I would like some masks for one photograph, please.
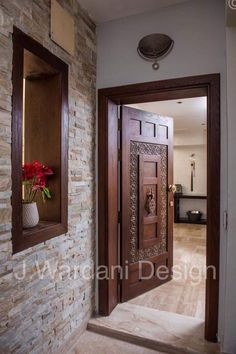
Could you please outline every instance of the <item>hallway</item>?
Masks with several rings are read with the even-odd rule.
[[[129,301],[130,304],[134,304],[183,315],[203,319],[205,315],[205,284],[204,273],[203,273],[206,262],[206,225],[184,224],[174,224],[174,269],[178,270],[178,274],[174,272],[174,278],[172,281],[165,284],[152,290]]]
[[[236,354],[236,236],[236,190],[234,186],[236,178],[235,140],[236,128],[236,0],[0,0],[0,354]]]
[[[146,348],[143,353],[151,349],[163,351],[167,353],[218,353],[219,345],[206,342],[204,338],[205,284],[204,273],[204,269],[206,262],[206,226],[194,224],[174,224],[174,270],[174,279],[169,282],[131,300],[123,304],[119,304],[108,317],[99,317],[89,320],[88,329],[98,334],[107,336],[137,344]],[[89,354],[94,352],[87,351]],[[75,351],[72,353],[80,353]]]

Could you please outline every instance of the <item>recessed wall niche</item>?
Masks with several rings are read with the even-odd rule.
[[[68,146],[68,66],[40,44],[14,27],[13,38],[13,125],[12,148],[12,181],[13,185],[12,202],[13,248],[14,253],[22,250],[67,232],[67,213],[68,203],[67,190],[68,180],[67,176]],[[36,160],[53,170],[53,175],[49,176],[48,183],[52,197],[44,203],[40,192],[37,192],[35,199],[39,214],[39,222],[35,227],[23,228],[22,215],[22,200],[26,191],[24,185],[22,188],[22,164],[31,163]]]

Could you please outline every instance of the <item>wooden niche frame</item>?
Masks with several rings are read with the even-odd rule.
[[[66,233],[68,229],[68,138],[68,65],[50,52],[40,44],[22,32],[18,28],[14,27],[13,32],[13,70],[12,74],[13,90],[12,103],[13,107],[12,112],[12,229],[13,253],[16,253],[40,243],[52,238]],[[57,221],[44,224],[28,230],[23,230],[22,223],[22,173],[23,117],[23,88],[24,66],[24,54],[27,50],[39,60],[44,62],[51,67],[58,77],[59,103],[59,113],[60,119],[58,131],[60,146],[56,148],[60,152],[59,160],[59,183],[58,190],[60,191],[59,206],[59,216]]]

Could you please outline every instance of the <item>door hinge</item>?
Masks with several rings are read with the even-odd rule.
[[[118,119],[118,131],[121,131],[122,129],[122,123],[121,119]]]
[[[225,211],[223,213],[223,226],[224,230],[227,230],[228,228],[228,213],[229,212]]]
[[[117,117],[119,121],[120,119],[120,117],[121,105],[117,105]]]
[[[121,161],[122,157],[122,153],[121,149],[118,149],[118,161]]]
[[[119,210],[118,215],[118,224],[122,223],[121,222],[121,212]]]
[[[117,272],[118,277],[118,281],[121,282],[122,280],[122,272],[123,274],[122,269],[121,267],[118,267]]]

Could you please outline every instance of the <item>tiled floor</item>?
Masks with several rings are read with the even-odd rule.
[[[143,347],[116,339],[101,335],[88,331],[86,331],[80,338],[72,350],[66,354],[126,354],[163,354],[160,352],[155,350],[151,350]]]
[[[181,278],[173,280],[138,297],[129,301],[129,303],[139,305],[145,306],[164,311],[172,312],[185,315],[204,319],[205,305],[205,277],[203,272],[206,262],[206,225],[180,224],[175,224],[174,229],[174,265],[180,267]]]
[[[110,336],[148,348],[173,354],[214,354],[219,353],[219,348],[218,344],[210,343],[204,340],[204,321],[189,316],[185,316],[128,303],[124,303],[118,305],[108,317],[99,317],[91,319],[88,325],[88,329],[100,334]]]
[[[172,354],[176,353],[181,354],[187,353],[196,354],[204,353],[211,354],[219,353],[219,345],[204,340],[204,319],[205,297],[205,276],[204,272],[206,260],[206,227],[203,225],[177,224],[174,228],[174,265],[179,267],[177,275],[175,270],[174,274],[179,276],[170,282],[146,293],[126,303],[120,304],[114,309],[110,316],[93,318],[89,321],[88,328],[89,329],[101,335],[106,335],[129,342],[134,343],[140,346],[141,353],[147,353],[145,347],[149,350],[158,350],[163,352]],[[130,353],[124,349],[123,353]]]

